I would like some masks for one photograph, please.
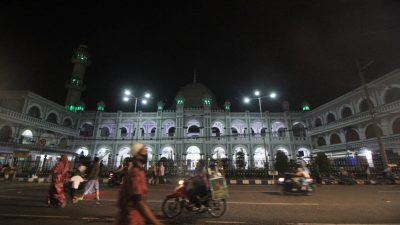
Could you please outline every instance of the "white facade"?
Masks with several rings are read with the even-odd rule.
[[[228,107],[222,110],[217,106],[213,92],[203,85],[195,82],[187,85],[177,92],[176,105],[171,110],[159,110],[155,112],[110,112],[96,111],[70,112],[63,106],[30,92],[24,91],[0,91],[0,161],[9,161],[13,158],[22,158],[55,157],[65,152],[71,156],[82,153],[99,156],[106,163],[110,162],[115,166],[128,156],[129,147],[132,143],[141,142],[148,146],[151,159],[156,160],[163,158],[175,160],[187,160],[191,168],[200,158],[212,158],[217,159],[228,158],[235,161],[240,154],[246,160],[246,167],[263,167],[265,161],[273,160],[278,150],[285,152],[289,158],[294,159],[299,155],[308,158],[314,153],[322,151],[331,156],[348,154],[348,150],[366,155],[378,152],[377,143],[371,128],[371,117],[366,107],[363,93],[361,87],[306,113],[287,111],[278,113],[264,112],[231,112]],[[400,70],[396,70],[368,84],[385,147],[390,153],[399,154],[400,147]],[[68,86],[70,91],[77,88]],[[105,108],[102,102],[100,111]],[[71,105],[66,106],[71,110]],[[74,102],[79,101],[75,97]]]

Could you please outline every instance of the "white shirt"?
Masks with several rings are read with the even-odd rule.
[[[78,175],[74,175],[76,176],[71,177],[70,181],[72,182],[72,186],[74,189],[78,189],[79,188],[79,184],[84,181],[82,177]]]

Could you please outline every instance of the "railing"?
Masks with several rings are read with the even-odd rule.
[[[365,111],[367,112],[363,112],[341,119],[335,121],[321,126],[311,128],[307,131],[309,135],[313,135],[325,132],[331,130],[336,129],[339,127],[343,127],[343,123],[344,124],[350,125],[359,123],[370,119],[370,116],[369,111]],[[378,106],[374,109],[376,113],[384,113],[400,109],[400,101],[396,101],[391,103],[383,105]]]
[[[317,146],[318,150],[313,152],[319,152],[319,150],[322,150],[322,152],[328,152],[340,150],[346,150],[351,148],[358,149],[356,148],[368,147],[372,145],[377,145],[377,143],[376,138],[370,138],[372,139],[361,140],[350,142],[344,143],[334,144],[323,146]],[[387,146],[391,144],[399,143],[400,141],[400,133],[395,135],[388,136],[384,136],[383,135],[382,140],[385,146]]]
[[[40,128],[67,135],[73,136],[77,136],[78,134],[78,130],[66,127],[56,124],[40,119],[29,116],[24,114],[0,107],[0,118],[4,119],[5,120],[14,122],[18,123],[22,123],[27,126],[37,127]]]

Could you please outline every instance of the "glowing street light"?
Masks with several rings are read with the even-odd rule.
[[[260,115],[262,118],[262,109],[261,100],[262,98],[266,98],[268,97],[272,99],[274,99],[278,96],[277,95],[275,92],[271,92],[268,96],[261,96],[261,92],[259,90],[255,90],[254,92],[254,96],[257,96],[253,98],[245,97],[244,99],[244,103],[248,104],[253,99],[257,99],[259,104]]]
[[[250,98],[246,97],[244,99],[244,103],[249,103],[250,102]]]
[[[125,90],[124,93],[125,95],[130,96],[131,95],[131,91],[129,90]]]
[[[254,93],[255,96],[259,96],[260,94],[260,93],[257,89]]]
[[[151,98],[151,94],[147,92],[142,96],[138,97],[131,94],[133,93],[129,90],[127,88],[124,92],[123,100],[124,102],[128,102],[130,99],[134,99],[135,101],[135,106],[134,111],[136,114],[137,110],[137,104],[138,100],[141,100],[142,104],[146,105],[148,102],[148,100],[146,100]]]
[[[271,92],[273,93],[270,93],[269,97],[273,99],[274,99],[278,96],[277,95],[275,92]]]

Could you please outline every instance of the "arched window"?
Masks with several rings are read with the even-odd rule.
[[[120,133],[121,137],[124,137],[122,138],[127,137],[128,133],[128,132],[127,128],[123,127],[120,128]]]
[[[278,137],[285,137],[286,135],[286,128],[281,127],[281,128],[278,129],[277,134],[278,132]]]
[[[174,127],[170,127],[168,130],[168,137],[174,137],[175,136],[175,132],[176,128]]]
[[[80,136],[85,137],[89,137],[93,136],[93,132],[94,128],[93,125],[89,124],[90,123],[85,123],[80,129]]]
[[[318,119],[315,119],[315,124],[314,122],[315,126],[316,127],[322,126],[322,122],[320,118],[316,118]]]
[[[71,119],[67,118],[63,121],[63,126],[68,127],[72,127],[72,123]]]
[[[200,133],[200,128],[197,126],[193,125],[188,128],[188,133],[198,133],[196,134]]]
[[[232,135],[237,136],[238,134],[238,130],[236,128],[232,127],[231,129]]]
[[[339,135],[338,135],[334,133],[334,135],[333,133],[330,137],[330,144],[337,144],[341,143],[341,139],[340,139]]]
[[[28,115],[32,117],[39,118],[40,118],[40,109],[36,106],[34,106],[30,108],[28,112]]]
[[[156,128],[155,127],[151,129],[151,137],[155,137],[156,132]]]
[[[333,113],[329,113],[327,116],[327,123],[330,123],[335,121],[336,119],[334,114]]]
[[[57,123],[58,122],[58,118],[56,114],[55,113],[51,113],[47,116],[46,121],[53,123]]]
[[[359,106],[359,110],[360,112],[364,112],[369,110],[368,105],[367,99],[363,99],[360,103]],[[374,105],[372,101],[370,100],[372,106]]]
[[[400,118],[398,118],[393,122],[392,126],[392,130],[394,134],[400,134]]]
[[[212,136],[220,137],[218,136],[220,136],[220,132],[219,128],[215,127],[212,127]]]
[[[306,135],[306,131],[304,125],[301,123],[298,123],[294,124],[292,128],[293,136],[296,137],[305,137]]]
[[[370,124],[369,127],[368,125],[365,131],[365,135],[367,139],[371,138],[375,138],[376,137],[375,132],[375,130],[374,125]],[[384,135],[382,133],[382,129],[381,131],[380,127],[378,127],[378,132],[379,130],[380,136]]]
[[[353,115],[352,110],[348,107],[347,106],[343,108],[341,112],[342,118],[345,118],[349,117]]]
[[[103,137],[109,137],[110,135],[110,129],[108,127],[105,127],[101,128],[100,136]]]
[[[347,142],[357,141],[361,139],[360,138],[359,135],[357,131],[353,129],[348,129],[345,136]]]
[[[325,146],[326,144],[326,142],[324,138],[323,137],[319,137],[317,140],[317,146]]]
[[[262,136],[266,136],[267,130],[267,128],[262,128],[261,130],[261,134]]]
[[[5,126],[1,128],[0,133],[0,142],[10,142],[11,140],[12,134],[12,130],[10,126]]]
[[[385,99],[384,100],[386,104],[389,103],[399,100],[400,100],[400,88],[394,87],[396,88],[392,88],[387,91],[385,95]]]

